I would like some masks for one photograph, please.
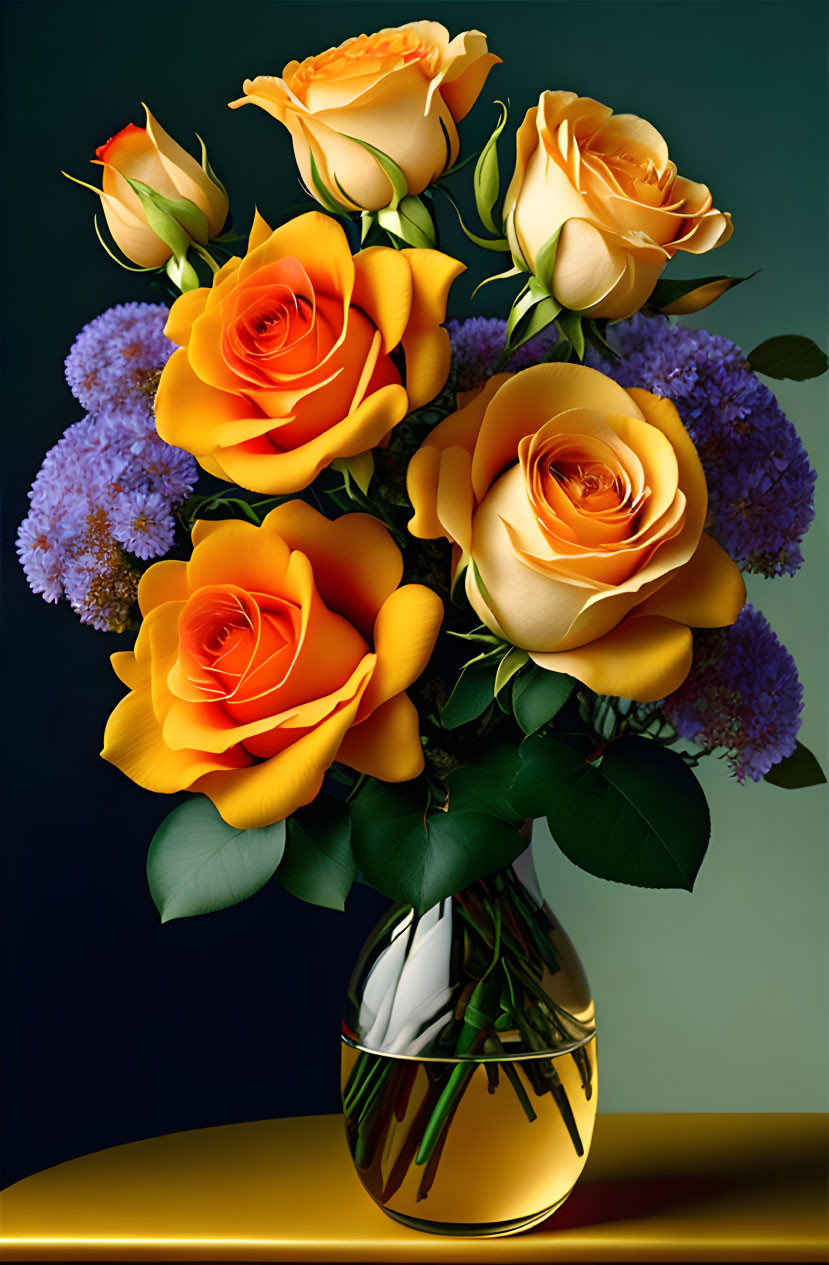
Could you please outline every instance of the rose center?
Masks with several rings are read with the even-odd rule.
[[[222,349],[225,362],[237,372],[258,382],[267,369],[266,363],[295,348],[313,332],[316,324],[316,300],[312,284],[300,262],[296,258],[287,257],[255,272],[237,292],[230,303],[223,335]]]
[[[314,82],[341,80],[381,74],[398,67],[420,62],[427,63],[427,73],[433,74],[439,60],[439,48],[425,43],[416,32],[409,30],[379,32],[369,36],[361,35],[338,47],[308,58],[285,74],[285,81],[291,92],[303,102],[307,104],[307,94]]]
[[[552,461],[549,466],[549,473],[567,495],[572,502],[582,507],[587,513],[619,508],[625,494],[620,477],[599,463],[576,463],[567,467]]]
[[[298,634],[301,612],[294,602],[269,595],[256,595],[230,585],[201,588],[188,602],[179,620],[180,663],[185,678],[194,691],[206,701],[241,701],[258,693],[262,670],[267,666],[269,681],[286,673],[291,663]]]

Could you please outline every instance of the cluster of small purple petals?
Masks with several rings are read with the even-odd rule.
[[[154,429],[151,412],[141,418],[134,410],[94,414],[71,426],[46,457],[30,493],[31,508],[18,533],[18,550],[30,587],[51,603],[64,596],[83,621],[101,629],[124,630],[134,602],[138,573],[128,554],[144,560],[165,554],[172,544],[175,526],[173,510],[189,496],[197,479],[197,466],[192,456],[161,441]]]
[[[801,720],[802,688],[793,659],[775,635],[763,613],[748,603],[732,627],[694,632],[694,659],[690,674],[681,687],[664,701],[664,713],[670,724],[684,738],[710,751],[717,748],[726,749],[733,773],[741,784],[748,775],[756,782],[774,765],[794,751]]]
[[[602,370],[625,387],[641,387],[673,401],[698,451],[708,484],[710,532],[742,569],[770,576],[795,572],[803,562],[800,544],[813,519],[815,474],[796,431],[765,384],[751,370],[740,348],[725,338],[655,317],[638,316],[608,328],[608,340],[622,356],[618,362],[603,361],[593,350],[588,353],[587,363]]]
[[[447,323],[452,351],[452,383],[457,391],[466,391],[482,385],[493,373],[501,371],[515,372],[541,361],[556,341],[556,330],[552,325],[519,347],[505,364],[506,321],[496,318],[474,317],[462,321],[452,320]]]
[[[169,311],[163,304],[130,303],[109,309],[87,325],[78,336],[66,360],[66,381],[89,415],[67,429],[62,439],[48,452],[30,493],[31,509],[18,531],[18,553],[31,588],[52,603],[64,596],[83,621],[103,630],[122,631],[133,615],[139,572],[133,560],[163,556],[174,542],[175,510],[191,493],[197,478],[197,464],[191,455],[162,441],[156,432],[152,406],[159,376],[174,347],[163,333]]]
[[[110,308],[87,324],[77,337],[65,361],[66,379],[74,395],[88,413],[134,405],[142,412],[151,409],[158,375],[175,347],[163,333],[169,311],[164,304],[129,303]]]

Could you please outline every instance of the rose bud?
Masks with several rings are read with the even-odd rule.
[[[182,257],[193,242],[203,245],[221,232],[228,214],[228,195],[212,173],[204,153],[202,166],[166,133],[146,107],[146,128],[129,124],[96,151],[95,163],[103,168],[102,188],[86,185],[100,196],[107,224],[114,241],[127,258],[140,267],[157,269],[176,256]]]

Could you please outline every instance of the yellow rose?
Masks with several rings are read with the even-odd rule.
[[[410,462],[407,488],[416,513],[409,530],[420,538],[448,537],[455,545],[455,572],[466,566],[466,594],[479,617],[497,635],[525,650],[540,667],[572,675],[595,691],[645,702],[662,698],[679,687],[691,668],[693,627],[717,627],[733,623],[745,601],[745,585],[735,564],[704,530],[708,493],[699,457],[672,403],[637,388],[626,391],[603,374],[578,364],[548,364],[493,378],[471,401],[436,427]]]
[[[391,783],[417,777],[424,764],[417,710],[405,692],[427,665],[444,613],[439,596],[421,584],[400,584],[404,559],[385,528],[370,515],[348,514],[333,522],[299,500],[273,510],[259,527],[238,520],[198,521],[193,530],[193,552],[188,562],[165,559],[147,569],[137,590],[143,620],[133,651],[113,655],[114,671],[130,691],[108,719],[102,755],[142,787],[167,794],[187,789],[207,795],[227,822],[240,829],[257,828],[280,820],[318,795],[325,773],[334,760]]]
[[[731,215],[713,209],[709,188],[678,175],[662,135],[646,121],[633,115],[614,115],[608,107],[568,91],[542,92],[537,106],[529,110],[518,132],[516,166],[504,203],[505,230],[516,262],[523,260],[547,287],[562,306],[591,316],[621,319],[633,314],[647,301],[667,261],[679,250],[702,254],[726,242],[732,233]],[[543,246],[560,230],[553,267],[539,255]]]
[[[355,209],[377,210],[388,205],[392,197],[391,183],[371,153],[348,137],[365,141],[392,159],[404,172],[410,194],[419,194],[456,160],[459,144],[456,123],[468,113],[480,92],[490,68],[502,59],[487,51],[486,37],[478,31],[463,32],[450,41],[447,29],[437,22],[421,21],[354,38],[321,54],[286,64],[281,78],[263,75],[244,82],[245,97],[230,103],[232,109],[249,102],[260,106],[289,129],[301,177],[312,195],[317,196],[311,168],[311,152],[321,180],[332,198]]]
[[[146,107],[146,128],[129,124],[96,151],[96,163],[103,167],[102,189],[98,190],[107,224],[113,239],[126,256],[139,266],[152,268],[164,265],[174,252],[151,228],[140,198],[128,182],[128,178],[142,182],[155,192],[170,200],[188,199],[206,217],[209,237],[218,236],[228,215],[228,201],[225,193],[207,174],[200,164],[168,135]]]

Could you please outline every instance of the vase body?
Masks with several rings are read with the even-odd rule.
[[[595,1010],[583,969],[573,946],[540,894],[528,850],[510,868],[481,880],[421,915],[406,906],[394,906],[366,942],[351,979],[343,1024],[342,1087],[347,1139],[358,1174],[368,1193],[388,1215],[412,1227],[443,1234],[494,1235],[513,1233],[544,1220],[566,1199],[584,1167],[592,1137],[597,1101]]]

